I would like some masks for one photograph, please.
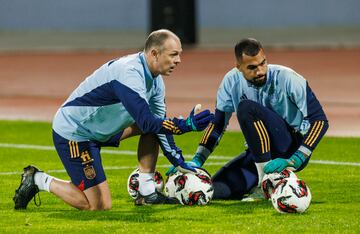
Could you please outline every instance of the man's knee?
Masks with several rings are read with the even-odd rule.
[[[112,204],[111,201],[98,201],[93,203],[93,204],[87,199],[82,199],[77,202],[76,208],[80,210],[98,211],[103,210],[109,210],[112,208]]]
[[[88,210],[94,211],[109,210],[113,207],[112,206],[111,202],[104,202],[106,203],[97,204],[93,206],[89,206],[89,209]]]
[[[244,100],[239,103],[237,113],[237,117],[239,121],[239,122],[244,121],[250,120],[249,119],[249,117],[253,116],[256,112],[256,108],[259,104],[253,101],[249,100]]]
[[[221,182],[214,182],[213,185],[214,190],[213,199],[229,199],[231,196],[231,191],[230,187],[226,184]]]
[[[105,181],[84,191],[86,198],[87,198],[88,206],[85,205],[84,208],[87,210],[108,210],[112,208],[112,201],[107,181],[105,179]]]
[[[85,202],[80,202],[78,203],[76,208],[80,210],[91,210],[91,207],[88,201],[83,201]]]

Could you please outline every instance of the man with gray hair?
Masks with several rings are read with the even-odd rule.
[[[51,176],[31,165],[25,168],[22,177],[22,181],[14,196],[15,209],[25,209],[30,200],[40,191],[46,191],[51,192],[70,205],[81,210],[106,210],[111,208],[111,199],[109,187],[101,161],[101,148],[105,146],[119,147],[120,141],[136,135],[140,135],[138,152],[139,170],[139,197],[134,201],[136,205],[149,204],[165,204],[178,203],[175,199],[168,198],[155,190],[154,173],[160,145],[164,154],[174,167],[183,172],[197,172],[193,167],[184,162],[182,152],[175,144],[172,134],[181,134],[191,131],[200,131],[206,128],[214,116],[208,109],[196,114],[192,110],[187,119],[166,118],[165,95],[165,89],[162,76],[169,76],[181,61],[180,57],[182,48],[179,38],[171,31],[162,29],[152,32],[147,38],[144,51],[109,61],[99,68],[77,87],[58,110],[53,121],[53,139],[55,147],[66,170],[72,182],[61,180]]]

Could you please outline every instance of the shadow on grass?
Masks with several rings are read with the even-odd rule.
[[[253,202],[245,202],[238,200],[214,200],[210,205],[210,207],[212,207],[221,211],[228,214],[232,213],[237,214],[241,213],[244,214],[248,214],[253,213],[259,210],[262,210],[272,208],[271,202],[264,200]]]
[[[314,204],[324,204],[328,202],[325,201],[311,201],[311,204],[309,205]]]
[[[251,202],[247,203],[238,201],[229,201],[219,200],[217,201],[212,201],[208,206],[193,206],[193,207],[178,205],[168,205],[146,206],[135,206],[128,204],[119,209],[115,208],[109,211],[88,211],[68,210],[56,211],[47,209],[39,212],[49,212],[47,216],[48,218],[59,219],[64,219],[82,221],[96,220],[97,221],[107,221],[111,220],[115,221],[136,222],[166,222],[166,220],[179,217],[179,211],[184,215],[180,216],[182,220],[196,221],[197,217],[202,221],[204,213],[223,213],[229,215],[250,214],[254,212],[254,210],[261,209],[267,209],[272,206],[267,201],[255,202]],[[191,217],[185,214],[192,214]],[[196,213],[202,215],[195,215]]]
[[[263,212],[268,212],[273,210],[273,208],[270,201],[265,200],[256,202],[243,202],[236,200],[213,200],[209,205],[203,206],[162,205],[150,206],[134,206],[132,202],[119,203],[115,203],[112,210],[106,211],[80,211],[69,207],[65,207],[57,202],[39,207],[35,207],[32,205],[26,210],[20,211],[26,213],[37,213],[44,217],[61,220],[94,221],[98,221],[99,222],[112,220],[113,221],[138,223],[143,222],[155,222],[160,223],[168,220],[177,219],[193,221],[203,221],[203,217],[210,214],[237,216],[246,216]],[[217,217],[209,217],[211,222]]]
[[[164,218],[165,214],[171,211],[173,212],[182,207],[178,205],[162,205],[154,207],[150,206],[138,207],[133,207],[127,206],[120,210],[116,208],[108,211],[86,211],[72,210],[51,212],[47,217],[49,218],[73,220],[82,221],[96,220],[97,221],[107,221],[112,220],[112,221],[139,222],[164,222]],[[164,212],[164,216],[160,215]]]

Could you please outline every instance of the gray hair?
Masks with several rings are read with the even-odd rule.
[[[163,46],[165,41],[169,38],[172,37],[177,39],[178,40],[179,40],[178,36],[169,30],[165,29],[162,29],[158,30],[151,32],[146,40],[145,45],[145,49],[144,47],[145,52],[147,52],[151,50],[151,48],[155,47],[161,51],[163,50]]]

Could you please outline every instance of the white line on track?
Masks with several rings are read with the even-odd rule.
[[[55,151],[55,148],[52,146],[34,145],[22,144],[0,143],[0,148],[28,149],[46,151]],[[337,161],[319,160],[310,160],[310,163],[317,164],[331,165],[352,166],[360,166],[360,163],[356,162],[341,162]],[[228,160],[221,162],[207,162],[206,165],[224,165],[228,161],[234,158],[234,156],[222,156],[212,155],[209,159],[214,160]],[[112,150],[102,149],[102,153],[122,155],[134,155],[138,154],[134,151],[118,150]],[[105,165],[104,170],[124,170],[133,169],[136,167],[126,166],[116,166],[106,167]],[[20,174],[23,172],[0,172],[0,175],[7,175]],[[64,173],[66,170],[49,170],[46,172],[53,173]],[[165,168],[169,167],[169,164],[165,165],[157,165],[158,168]],[[192,158],[192,155],[184,155],[185,158]]]

